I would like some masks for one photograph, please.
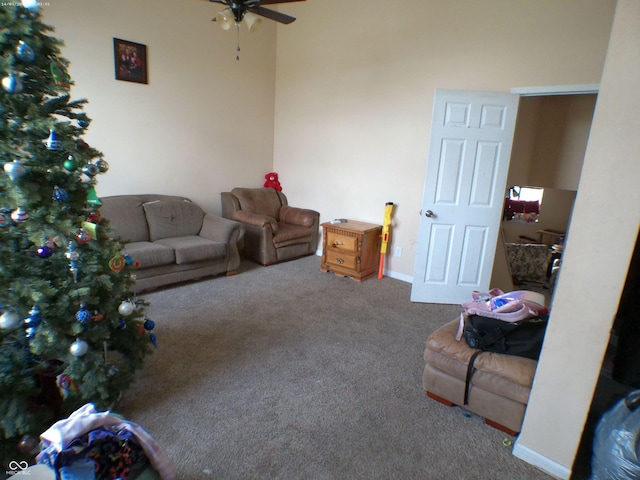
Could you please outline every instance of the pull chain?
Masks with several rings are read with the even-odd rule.
[[[236,22],[235,24],[236,28],[237,36],[237,48],[236,61],[239,61],[240,57],[239,58],[240,46],[240,24]]]

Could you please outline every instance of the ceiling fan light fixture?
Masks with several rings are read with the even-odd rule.
[[[229,8],[219,11],[215,18],[218,23],[223,30],[229,30],[234,23],[234,16],[232,10]]]
[[[252,32],[256,30],[259,26],[261,22],[261,18],[257,15],[251,12],[246,12],[243,17],[243,21],[246,25],[249,31]]]

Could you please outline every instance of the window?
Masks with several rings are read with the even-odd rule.
[[[544,188],[512,186],[509,190],[508,196],[505,200],[503,219],[507,221],[516,221],[529,223],[533,223],[537,222],[542,202],[544,190]]]

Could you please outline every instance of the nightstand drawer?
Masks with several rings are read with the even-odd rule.
[[[355,235],[350,235],[347,233],[331,231],[327,231],[327,246],[328,248],[351,252],[357,252],[357,243],[358,237]]]
[[[328,250],[326,252],[326,263],[350,269],[355,269],[357,264],[357,257],[358,256],[338,251]]]

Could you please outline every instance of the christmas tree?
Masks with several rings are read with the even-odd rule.
[[[108,221],[99,217],[100,201],[95,189],[97,175],[107,172],[108,165],[100,153],[81,139],[91,121],[84,112],[86,100],[71,100],[67,60],[60,56],[63,42],[49,35],[54,30],[42,22],[37,2],[23,0],[22,4],[6,3],[0,6],[0,162],[4,165],[0,175],[0,436],[3,446],[1,460],[21,458],[18,452],[29,453],[40,434],[55,421],[66,416],[84,403],[93,402],[99,408],[110,408],[130,383],[155,343],[152,321],[144,316],[146,302],[134,296],[135,271],[132,260],[122,254],[122,242],[113,238]]]

